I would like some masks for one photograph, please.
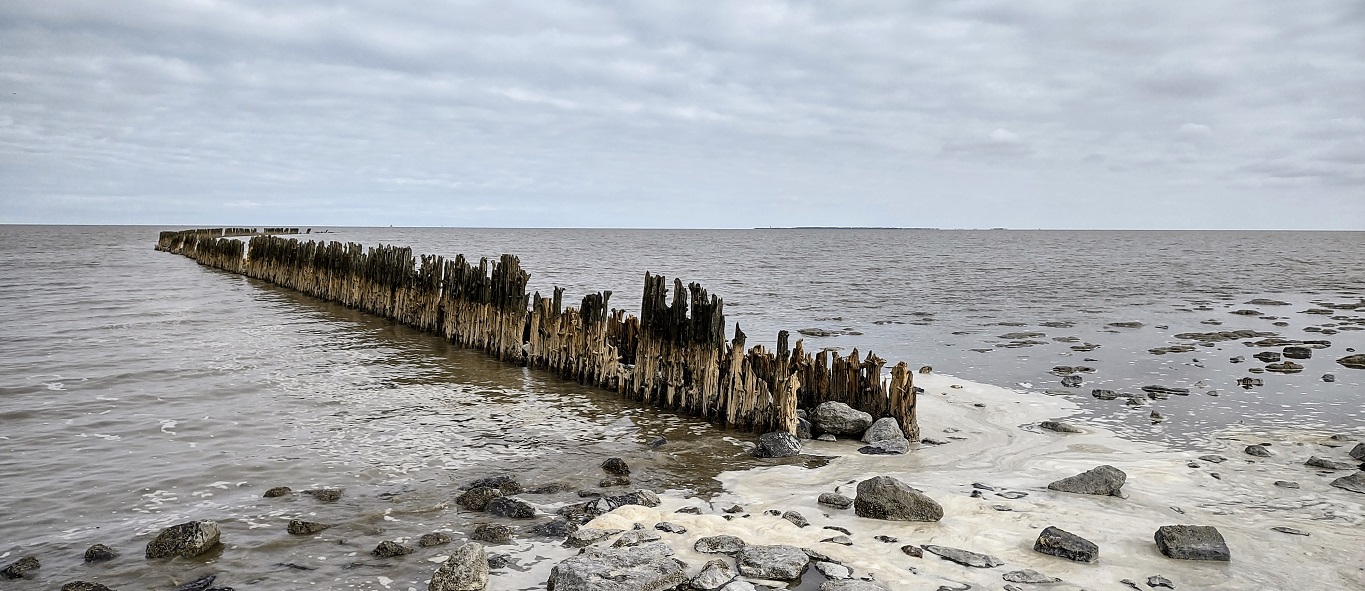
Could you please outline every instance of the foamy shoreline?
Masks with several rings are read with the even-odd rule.
[[[694,574],[712,555],[693,552],[692,543],[701,536],[730,533],[752,544],[788,544],[815,549],[895,589],[936,589],[940,586],[1000,588],[1004,572],[1028,568],[1064,580],[1047,588],[1122,588],[1121,578],[1144,583],[1150,575],[1163,575],[1182,589],[1365,589],[1365,555],[1360,554],[1359,527],[1365,520],[1365,496],[1329,486],[1327,482],[1351,472],[1330,473],[1302,465],[1312,455],[1347,461],[1351,443],[1329,441],[1325,433],[1221,434],[1200,451],[1179,451],[1153,443],[1125,440],[1106,430],[1083,425],[1085,433],[1067,434],[1036,429],[1036,422],[1074,415],[1078,406],[1068,401],[932,374],[919,376],[921,426],[926,437],[962,437],[940,446],[923,445],[902,457],[858,455],[856,441],[804,441],[804,453],[837,457],[823,468],[779,466],[720,474],[726,492],[708,501],[665,494],[661,507],[624,506],[586,526],[629,530],[636,523],[674,522],[687,528],[687,534],[663,536]],[[820,492],[839,492],[852,498],[857,480],[887,474],[922,490],[944,506],[945,517],[935,524],[859,519],[853,512],[816,504]],[[1230,563],[1177,560],[1162,556],[1152,540],[1157,527],[1179,524],[1216,526],[1233,553]],[[1113,465],[1127,473],[1126,499],[1054,492],[1046,484],[1103,464]],[[1098,563],[1085,565],[1032,551],[1039,531],[1053,525],[1095,542],[1101,550]],[[898,550],[903,545],[937,544],[998,556],[1006,565],[988,569],[970,568],[932,556],[913,558]],[[1028,495],[1013,501],[986,491],[982,499],[970,496],[973,482]],[[1271,458],[1253,458],[1242,453],[1247,444],[1271,442]],[[800,512],[811,524],[803,529],[765,510]],[[825,525],[850,529],[852,546],[820,541],[840,534]],[[723,518],[721,507],[743,505],[745,517]],[[1310,533],[1304,537],[1273,531],[1277,525]],[[676,508],[702,506],[703,515],[678,514]],[[1212,464],[1197,457],[1220,453],[1226,461]],[[1276,480],[1298,482],[1299,490],[1274,486]],[[888,536],[898,540],[887,544],[873,536]]]

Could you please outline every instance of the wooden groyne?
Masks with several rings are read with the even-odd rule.
[[[824,350],[810,354],[799,339],[792,347],[787,330],[779,332],[775,351],[760,344],[746,349],[746,335],[737,324],[728,341],[722,301],[694,282],[688,285],[646,272],[639,317],[609,307],[610,290],[586,295],[576,307],[563,303],[563,289],[555,287],[550,297],[526,293],[529,276],[515,256],[503,254],[496,262],[483,258],[475,265],[459,254],[453,260],[433,255],[414,256],[410,248],[387,245],[366,248],[356,243],[302,241],[273,234],[298,233],[298,229],[268,228],[265,234],[240,228],[162,232],[155,249],[186,256],[208,266],[251,277],[399,322],[508,362],[551,372],[566,379],[614,392],[631,400],[752,432],[797,431],[797,408],[812,408],[825,401],[838,401],[877,417],[896,417],[907,437],[917,442],[916,394],[908,364],[899,362],[883,377],[886,361],[870,353],[863,357],[856,348],[846,357]]]

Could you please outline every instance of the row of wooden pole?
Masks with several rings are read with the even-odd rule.
[[[788,331],[779,332],[776,352],[759,345],[746,349],[746,336],[737,324],[732,338],[727,341],[722,301],[695,283],[686,286],[674,279],[671,294],[665,277],[646,273],[639,317],[609,307],[610,290],[586,295],[577,307],[564,305],[562,288],[555,287],[550,298],[525,292],[529,277],[515,256],[503,255],[496,262],[483,258],[475,265],[459,255],[452,260],[433,255],[414,256],[410,248],[387,245],[366,248],[356,243],[316,242],[245,232],[226,232],[223,228],[161,233],[156,249],[183,255],[211,267],[255,278],[377,315],[440,336],[461,347],[479,350],[504,361],[552,372],[575,382],[613,391],[629,399],[751,432],[797,431],[797,410],[834,400],[879,417],[896,417],[907,437],[917,441],[916,396],[911,373],[904,361],[893,366],[888,380],[881,377],[886,361],[872,354],[861,358],[856,348],[847,358],[825,349],[810,355],[799,340],[790,348]],[[248,242],[224,235],[252,235]]]

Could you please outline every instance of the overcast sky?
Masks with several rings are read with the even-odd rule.
[[[817,225],[1054,228],[1274,228],[1365,229],[1365,2],[1353,0],[1048,1],[883,1],[443,2],[244,0],[21,0],[0,2],[0,223],[83,223],[639,227],[739,227]]]

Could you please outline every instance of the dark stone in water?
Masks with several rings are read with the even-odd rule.
[[[1230,561],[1230,552],[1223,538],[1216,528],[1211,526],[1179,525],[1161,526],[1154,535],[1154,539],[1161,553],[1170,558],[1189,560]]]
[[[798,512],[794,511],[787,511],[781,515],[782,519],[786,520],[794,524],[798,527],[803,528],[810,525],[808,521]]]
[[[1298,346],[1286,346],[1283,350],[1283,357],[1290,359],[1309,359],[1312,355],[1312,349],[1308,347]]]
[[[837,531],[846,535],[851,535],[851,531],[843,527],[827,525],[822,528],[828,530]]]
[[[420,547],[432,547],[447,544],[451,542],[451,538],[446,534],[437,532],[421,535],[417,542]]]
[[[1355,459],[1365,461],[1365,443],[1359,443],[1349,452],[1349,456]]]
[[[1289,527],[1279,526],[1270,528],[1275,531],[1292,535],[1305,536],[1309,536],[1310,534],[1301,530]]]
[[[1321,378],[1322,382],[1331,383],[1336,381],[1336,375],[1329,373],[1325,373]]]
[[[1028,493],[1019,491],[1005,491],[1003,492],[995,493],[999,496],[1008,499],[1013,500],[1025,497],[1029,494]]]
[[[331,527],[330,525],[321,523],[298,520],[291,520],[288,524],[287,529],[288,533],[295,535],[308,535],[317,533],[325,530]]]
[[[499,475],[501,476],[490,477],[477,480],[462,487],[467,490],[482,487],[494,488],[499,490],[506,495],[521,493],[524,489],[515,476],[509,475]]]
[[[1296,482],[1286,481],[1281,480],[1273,482],[1275,486],[1283,488],[1295,489],[1299,489],[1300,485]]]
[[[1061,381],[1061,385],[1065,387],[1069,387],[1073,388],[1078,387],[1082,384],[1083,379],[1079,376],[1073,375],[1062,377]]]
[[[538,536],[559,538],[560,537],[566,537],[579,529],[579,525],[575,523],[562,518],[557,518],[550,521],[541,523],[531,527],[527,530],[532,534]]]
[[[849,536],[841,535],[820,540],[821,543],[833,543],[848,546],[854,545]]]
[[[209,589],[216,578],[217,574],[211,574],[174,588],[172,591],[205,591]]]
[[[61,591],[114,591],[101,583],[84,581],[75,581],[61,586]]]
[[[415,549],[390,541],[386,540],[379,543],[374,550],[370,551],[372,555],[381,558],[394,557],[413,553]]]
[[[1354,492],[1365,494],[1365,470],[1351,475],[1333,480],[1330,484],[1335,487]]]
[[[610,457],[601,464],[602,469],[609,474],[623,476],[627,476],[632,472],[627,464],[622,458],[616,457]]]
[[[269,488],[263,495],[263,498],[271,498],[284,496],[292,492],[292,488],[285,486]]]
[[[1068,560],[1091,563],[1098,560],[1098,546],[1092,542],[1074,534],[1053,526],[1049,526],[1042,531],[1035,543],[1034,548],[1036,552],[1060,557]]]
[[[1266,371],[1288,374],[1301,372],[1304,366],[1288,361],[1281,363],[1274,363],[1268,364],[1265,368]]]
[[[341,490],[335,489],[316,489],[314,490],[305,490],[304,493],[312,496],[316,499],[323,502],[334,502],[340,499],[342,495]]]
[[[148,559],[156,559],[177,556],[188,558],[205,553],[219,543],[220,533],[216,522],[206,520],[183,523],[164,529],[147,545],[144,556]]]
[[[497,516],[519,519],[527,519],[535,517],[535,509],[527,502],[515,497],[503,496],[499,496],[489,501],[487,505],[486,510],[490,513]]]
[[[1219,455],[1202,455],[1198,459],[1209,462],[1214,463],[1221,463],[1226,461],[1228,459],[1226,457]]]
[[[762,434],[759,438],[758,444],[752,454],[757,458],[780,458],[801,455],[801,444],[798,438],[791,434],[779,431]]]
[[[670,441],[665,437],[660,436],[650,441],[647,445],[652,448],[656,448],[666,444]]]
[[[1265,446],[1259,445],[1249,445],[1243,451],[1248,455],[1260,457],[1271,457],[1271,453]]]
[[[94,544],[84,552],[84,561],[88,563],[93,562],[99,562],[111,560],[119,555],[110,547],[103,544]]]
[[[620,486],[629,486],[632,482],[629,476],[623,476],[617,475],[606,477],[599,481],[599,487],[606,488]]]
[[[818,504],[834,507],[840,509],[846,509],[853,505],[853,500],[843,495],[836,493],[831,493],[827,492],[819,495]]]
[[[1178,388],[1155,385],[1148,385],[1141,388],[1144,392],[1146,392],[1153,398],[1166,398],[1162,395],[1175,395],[1188,396],[1191,390],[1184,388]]]
[[[40,568],[42,563],[34,556],[24,556],[0,570],[0,578],[12,580],[22,578],[28,576],[31,572]]]
[[[473,511],[480,511],[485,510],[492,499],[503,496],[502,491],[497,488],[480,486],[471,488],[459,496],[455,500],[456,504],[466,509]]]
[[[861,481],[857,487],[857,495],[854,501],[855,512],[859,517],[888,520],[936,522],[943,518],[943,509],[936,501],[919,491],[894,478],[886,476],[878,476]]]
[[[1043,429],[1064,433],[1083,433],[1083,430],[1067,422],[1050,420],[1040,422],[1039,427]]]
[[[1147,581],[1147,585],[1152,588],[1163,587],[1171,589],[1175,588],[1173,583],[1168,579],[1159,575],[1148,577]]]
[[[305,571],[309,571],[318,570],[314,567],[292,563],[275,563],[274,566],[296,570]]]
[[[487,542],[496,544],[506,542],[511,540],[513,532],[512,528],[503,524],[479,524],[469,537],[472,540]]]
[[[1365,354],[1358,354],[1344,357],[1337,359],[1337,363],[1345,367],[1355,369],[1365,369]]]
[[[1105,389],[1094,389],[1092,392],[1092,396],[1101,400],[1114,400],[1118,398],[1118,393],[1114,391]]]
[[[1314,467],[1329,470],[1353,470],[1357,468],[1356,464],[1331,460],[1315,456],[1311,456],[1305,463],[1306,466]]]

